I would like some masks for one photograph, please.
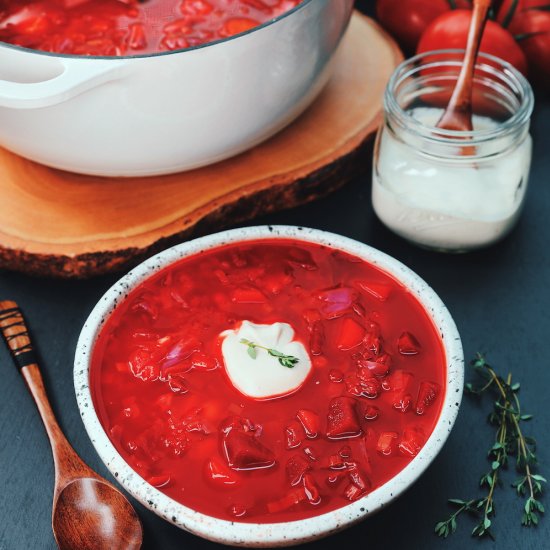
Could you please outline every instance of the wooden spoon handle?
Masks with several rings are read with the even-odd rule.
[[[462,130],[472,131],[472,94],[475,65],[488,14],[491,4],[491,0],[474,0],[472,14],[464,60],[448,106],[436,127],[452,130]]]
[[[79,475],[88,475],[94,477],[94,473],[85,466],[67,441],[56,420],[48,398],[24,317],[17,303],[10,301],[0,301],[0,330],[10,350],[15,363],[21,372],[33,397],[39,411],[51,444],[54,459],[57,483],[57,490],[60,486],[60,481],[65,482]]]
[[[10,350],[15,363],[19,369],[32,364],[37,364],[37,362],[24,318],[20,309],[16,303],[12,301],[2,301],[0,304],[0,329],[5,340]]]

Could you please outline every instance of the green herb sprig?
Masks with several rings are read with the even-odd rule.
[[[297,357],[291,355],[287,355],[274,349],[266,347],[246,339],[242,338],[239,342],[248,346],[247,354],[253,359],[256,359],[257,355],[257,349],[262,349],[266,351],[271,356],[277,358],[279,362],[283,367],[290,368],[294,368],[299,361]]]
[[[477,354],[475,359],[471,362],[475,372],[482,381],[481,385],[465,384],[466,392],[477,397],[488,393],[496,398],[493,404],[493,409],[488,418],[489,423],[496,428],[495,441],[488,452],[488,459],[490,463],[490,470],[480,478],[480,487],[487,489],[487,495],[482,498],[468,500],[450,499],[449,503],[459,508],[446,519],[436,524],[435,531],[438,536],[446,537],[455,532],[457,525],[457,519],[464,511],[473,515],[479,520],[472,532],[473,536],[494,538],[491,529],[494,512],[494,502],[495,490],[501,483],[502,471],[507,468],[510,455],[515,457],[515,467],[520,476],[512,485],[519,496],[525,498],[521,523],[525,526],[536,526],[544,512],[544,505],[536,498],[542,494],[546,479],[535,472],[537,466],[536,447],[535,439],[524,435],[521,424],[532,419],[532,415],[522,413],[518,395],[520,384],[512,381],[511,373],[504,379],[498,375],[481,354]]]

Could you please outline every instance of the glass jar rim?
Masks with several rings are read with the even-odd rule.
[[[445,49],[424,52],[404,61],[395,69],[388,82],[384,96],[384,109],[386,113],[391,113],[398,121],[403,128],[413,129],[424,138],[441,143],[463,145],[466,138],[473,144],[484,142],[512,133],[529,122],[534,106],[534,96],[533,91],[528,81],[513,65],[502,59],[484,52],[480,52],[476,61],[476,67],[480,67],[486,72],[503,77],[505,82],[521,99],[518,109],[507,119],[494,127],[480,130],[462,131],[441,129],[425,124],[413,116],[399,104],[394,92],[399,84],[410,77],[433,64],[439,67],[447,65],[456,67],[460,63],[460,59],[440,59],[445,56],[464,55],[465,49]],[[422,63],[427,59],[431,61],[427,64]],[[482,63],[487,60],[491,63]]]

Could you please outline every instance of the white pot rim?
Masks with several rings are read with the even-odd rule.
[[[452,317],[439,297],[421,278],[397,260],[363,243],[335,234],[315,229],[289,226],[257,226],[225,231],[183,243],[163,251],[140,264],[112,286],[97,303],[84,325],[77,344],[74,369],[74,383],[79,410],[87,432],[100,457],[117,480],[126,490],[147,507],[168,521],[194,534],[213,541],[230,545],[256,547],[285,546],[302,543],[329,535],[355,523],[385,506],[406,490],[426,469],[442,448],[455,422],[462,396],[464,375],[464,360],[461,340]],[[89,369],[94,343],[105,320],[122,300],[138,285],[153,274],[184,257],[227,244],[258,239],[292,239],[326,245],[352,254],[374,265],[405,285],[424,307],[441,336],[446,356],[446,392],[437,423],[426,443],[415,458],[400,472],[383,485],[362,498],[343,507],[314,517],[291,522],[273,523],[244,523],[221,520],[191,509],[175,501],[147,483],[126,463],[113,446],[100,423],[94,408],[88,382]]]

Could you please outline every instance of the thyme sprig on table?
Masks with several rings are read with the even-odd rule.
[[[473,537],[493,536],[491,531],[492,519],[495,513],[494,506],[495,489],[501,484],[502,471],[507,468],[510,456],[515,456],[515,467],[520,476],[512,485],[519,496],[525,498],[521,523],[525,526],[536,526],[544,512],[544,506],[537,498],[543,491],[543,485],[547,480],[535,472],[537,465],[535,438],[525,436],[522,429],[522,423],[530,420],[533,416],[522,412],[518,396],[521,385],[517,382],[513,383],[511,373],[504,379],[498,375],[480,353],[471,363],[476,373],[481,380],[481,385],[465,384],[466,392],[477,397],[488,393],[496,398],[493,404],[493,409],[488,418],[489,423],[496,428],[495,441],[487,454],[491,469],[480,478],[480,486],[488,491],[486,497],[465,501],[451,498],[448,502],[459,508],[446,520],[436,524],[435,531],[439,536],[446,537],[455,532],[457,525],[457,519],[464,511],[473,515],[479,520],[472,532]]]
[[[253,359],[256,359],[257,355],[257,348],[267,351],[270,356],[277,358],[279,362],[283,367],[290,368],[294,368],[299,361],[297,357],[291,355],[287,355],[274,349],[266,347],[246,339],[242,338],[239,342],[248,346],[247,354]]]

